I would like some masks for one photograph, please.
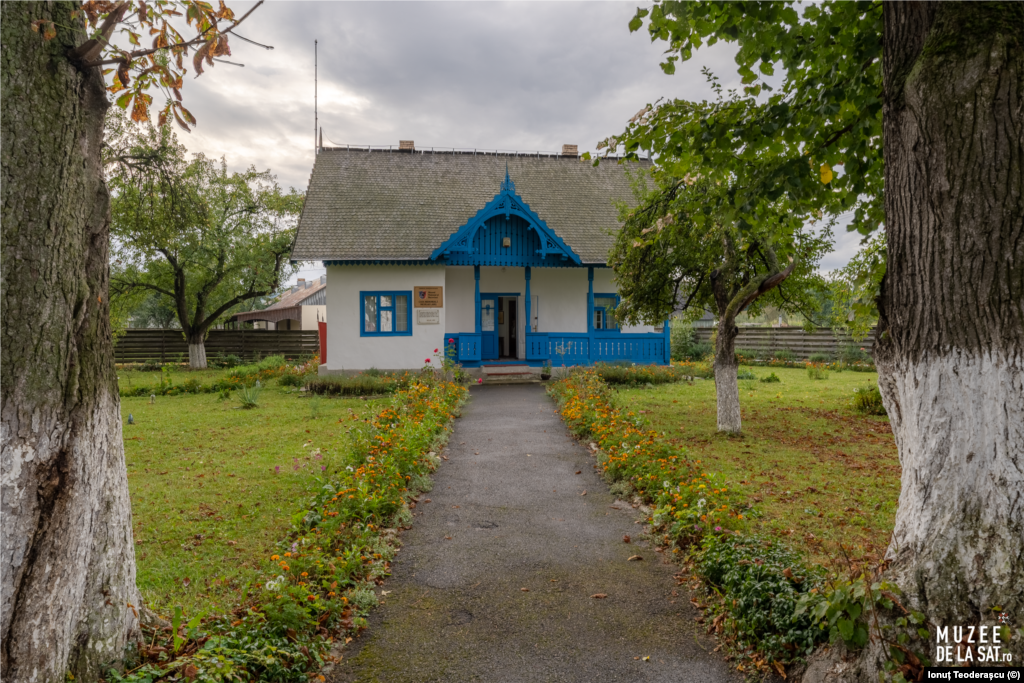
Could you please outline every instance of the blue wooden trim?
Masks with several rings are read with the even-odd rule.
[[[499,192],[466,223],[457,230],[454,234],[430,254],[433,261],[444,258],[453,264],[466,263],[492,265],[513,265],[507,262],[512,255],[496,254],[473,256],[480,247],[473,242],[479,231],[487,228],[487,223],[490,219],[503,215],[507,222],[514,214],[525,221],[527,234],[530,230],[536,231],[541,247],[537,252],[544,261],[550,254],[577,265],[582,265],[582,260],[529,206],[515,191],[515,186],[507,173],[500,186]],[[525,255],[521,254],[518,260],[523,260]]]
[[[671,318],[667,318],[664,324],[663,333],[664,340],[663,363],[666,365],[671,365],[671,331],[670,324]]]
[[[548,335],[543,333],[530,333],[528,332],[526,336],[526,360],[532,360],[545,361],[549,359],[548,346]]]
[[[531,278],[532,274],[530,266],[525,266],[525,299],[525,319],[524,332],[529,333],[533,331],[532,327],[531,306],[532,299],[531,294]],[[527,358],[529,358],[529,354],[527,352]]]
[[[588,333],[592,335],[595,331],[593,323],[594,319],[595,295],[593,283],[594,275],[594,270],[592,267],[588,267]]]
[[[360,309],[359,325],[361,337],[375,337],[412,336],[412,318],[411,314],[413,306],[412,291],[360,291],[359,295]],[[406,315],[406,331],[381,332],[380,316],[382,308],[379,302],[380,296],[393,296],[393,305],[383,309],[393,311],[392,320],[393,327],[397,327],[397,296],[407,296]],[[376,318],[376,332],[366,332],[365,327],[365,299],[368,295],[377,297]]]
[[[597,292],[593,294],[593,298],[596,302],[596,298],[614,298],[616,308],[617,307],[622,298],[616,293],[603,293]],[[621,333],[621,327],[616,319],[616,327],[611,329],[605,328],[598,330],[595,327],[593,331],[600,333]],[[598,307],[595,302],[594,311],[600,308],[605,310],[607,319],[607,310],[605,306]]]
[[[461,333],[456,337],[458,346],[458,355],[457,357],[459,361],[481,361],[482,355],[482,334],[477,334]]]
[[[475,288],[475,333],[480,334],[482,330],[481,315],[480,275],[480,266],[474,266]]]

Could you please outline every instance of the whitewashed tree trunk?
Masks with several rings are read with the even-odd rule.
[[[1024,6],[1019,3],[884,3],[884,133],[887,270],[879,303],[880,316],[875,351],[881,394],[892,423],[903,471],[899,505],[887,558],[892,562],[885,575],[900,586],[906,606],[920,610],[938,627],[997,625],[997,606],[1018,629],[1024,612],[1024,40]],[[877,669],[888,656],[873,640],[854,666],[837,662],[828,676],[814,680],[844,681],[877,680]],[[1018,667],[1024,656],[1024,641],[1003,644]],[[934,639],[923,654],[935,659]]]
[[[742,428],[738,384],[738,364],[735,354],[735,339],[739,331],[731,320],[721,320],[716,334],[714,367],[717,407],[717,430],[735,434],[740,433]]]
[[[938,625],[996,624],[996,606],[1019,618],[1024,612],[1024,40],[1024,6],[1019,4],[885,3],[884,127],[887,272],[880,301],[879,343],[875,346],[883,398],[892,422],[903,470],[900,501],[888,557],[893,561],[890,571],[914,604]],[[1018,640],[1018,659],[1024,647]]]
[[[189,351],[189,361],[191,369],[206,369],[208,366],[204,341],[200,338],[198,342],[190,340],[188,345]]]
[[[80,72],[66,60],[67,50],[86,40],[78,3],[0,3],[3,64],[0,73],[3,150],[0,181],[2,241],[2,324],[0,328],[3,381],[0,385],[0,507],[3,517],[0,557],[2,620],[0,675],[7,682],[64,682],[70,672],[79,681],[97,680],[102,668],[118,662],[138,632],[134,548],[108,306],[108,198],[100,162],[103,117],[107,104],[99,69]],[[48,42],[30,28],[32,19],[53,19],[58,37]]]

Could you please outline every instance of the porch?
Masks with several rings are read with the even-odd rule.
[[[474,265],[474,299],[473,303],[475,331],[446,332],[444,342],[447,348],[454,351],[454,358],[465,367],[472,368],[503,363],[540,367],[549,364],[554,367],[621,361],[643,364],[668,364],[670,360],[670,329],[666,323],[660,331],[642,332],[625,332],[615,323],[612,311],[614,305],[608,294],[594,295],[594,266],[587,267],[586,331],[538,331],[538,315],[533,309],[537,301],[531,290],[532,270],[529,265],[522,269],[524,296],[481,293],[479,265]],[[521,308],[522,320],[517,325]],[[524,339],[516,339],[517,333]]]

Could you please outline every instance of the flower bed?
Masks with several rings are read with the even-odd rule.
[[[176,613],[172,629],[145,630],[146,643],[127,674],[110,673],[110,679],[139,683],[158,679],[195,681],[254,680],[305,682],[324,665],[332,639],[353,635],[365,627],[365,614],[377,601],[372,589],[388,575],[396,544],[396,529],[411,520],[407,502],[418,490],[430,488],[429,476],[439,461],[431,450],[445,441],[450,424],[467,393],[465,387],[449,382],[414,381],[393,396],[388,405],[370,419],[360,421],[353,415],[351,429],[354,435],[352,450],[325,471],[317,493],[293,517],[293,531],[279,543],[279,549],[265,561],[265,584],[246,587],[241,604],[229,615],[188,621]]]
[[[560,405],[562,418],[577,436],[592,439],[599,449],[599,460],[608,480],[628,482],[643,500],[654,507],[652,520],[657,527],[664,529],[668,537],[683,547],[708,533],[742,525],[743,514],[736,509],[736,502],[718,476],[704,470],[700,460],[690,459],[685,450],[674,446],[643,424],[642,418],[615,405],[609,388],[594,370],[577,372],[551,385],[549,391]]]
[[[722,615],[711,625],[758,669],[784,671],[784,664],[804,657],[828,635],[815,620],[800,612],[801,597],[821,585],[822,572],[805,568],[801,558],[778,543],[745,535],[744,515],[735,497],[716,474],[706,471],[700,460],[690,458],[685,450],[674,446],[646,425],[641,417],[614,404],[613,392],[594,371],[580,371],[549,386],[549,391],[559,404],[562,419],[577,436],[591,440],[599,449],[597,455],[605,476],[617,487],[625,484],[652,508],[649,519],[653,533],[666,545],[675,544],[674,554],[688,548],[694,574],[702,580],[713,600],[706,607]]]

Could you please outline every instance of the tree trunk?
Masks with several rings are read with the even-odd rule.
[[[191,369],[205,369],[208,367],[205,347],[205,341],[202,334],[188,337],[189,359]]]
[[[103,117],[107,104],[99,69],[80,72],[66,60],[66,51],[85,40],[81,17],[72,18],[78,3],[3,3],[0,23],[3,151],[0,175],[2,206],[2,363],[5,378],[0,388],[0,443],[2,447],[2,678],[13,681],[64,681],[69,671],[80,681],[96,680],[101,667],[121,659],[138,630],[134,548],[108,308],[108,198],[100,162]],[[58,37],[47,42],[29,26],[33,19],[53,19]]]
[[[1009,613],[1018,625],[1024,609],[1024,41],[1024,4],[885,3],[884,123],[885,197],[888,262],[880,303],[879,335],[875,350],[884,402],[892,424],[903,470],[901,494],[888,556],[893,561],[888,573],[937,626],[996,624],[996,606]],[[1015,662],[1024,654],[1018,637]]]
[[[738,334],[738,329],[733,320],[723,318],[719,324],[715,341],[715,361],[714,365],[717,405],[717,430],[737,434],[741,432],[741,418],[738,387],[738,365],[735,353],[735,340]]]

